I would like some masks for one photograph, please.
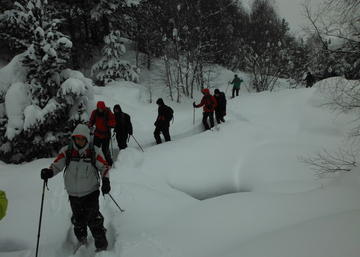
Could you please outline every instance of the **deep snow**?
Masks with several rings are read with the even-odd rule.
[[[175,111],[175,120],[171,127],[172,142],[155,145],[152,133],[157,110],[156,104],[147,103],[146,89],[142,86],[127,82],[116,82],[104,88],[96,88],[96,100],[104,100],[109,107],[119,103],[124,111],[131,115],[136,139],[145,147],[145,154],[140,151],[134,140],[130,140],[130,146],[119,154],[114,142],[117,159],[111,173],[112,195],[126,212],[121,214],[109,197],[101,198],[101,210],[104,215],[110,243],[109,250],[96,256],[147,257],[236,257],[356,257],[360,256],[360,247],[358,243],[360,236],[360,181],[358,168],[349,174],[334,178],[317,178],[307,165],[300,161],[299,157],[312,155],[324,148],[330,151],[346,143],[345,137],[355,116],[351,114],[338,115],[320,106],[323,100],[316,87],[309,89],[287,89],[272,93],[250,94],[242,89],[240,98],[228,99],[228,112],[225,123],[220,125],[218,130],[202,132],[200,109],[196,110],[196,125],[192,124],[192,101],[186,100],[180,104],[170,102],[163,94],[165,100]],[[8,165],[0,163],[0,188],[6,191],[9,201],[8,215],[0,222],[0,257],[34,257],[35,251],[42,183],[39,175],[40,169],[49,165],[52,159],[42,159],[19,165]],[[71,256],[71,247],[75,241],[70,224],[70,210],[61,174],[49,181],[49,189],[46,193],[40,248],[40,257],[50,256],[59,257]],[[76,256],[82,257],[95,256],[94,247],[90,240],[90,246],[79,250]],[[216,79],[223,85],[232,78],[227,72]]]

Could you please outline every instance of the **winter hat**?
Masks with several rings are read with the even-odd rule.
[[[219,89],[215,89],[214,92],[214,94],[220,94],[220,93]]]
[[[117,105],[114,105],[113,109],[114,113],[116,109],[117,110],[121,112],[121,108],[119,104],[115,104]]]
[[[163,99],[162,98],[158,98],[160,99],[157,99],[156,104],[160,105],[164,105]]]
[[[106,106],[104,101],[98,101],[97,104],[97,108],[104,110],[106,109]]]
[[[206,95],[210,94],[210,92],[208,88],[205,88],[201,90],[202,93]]]
[[[78,124],[72,133],[71,138],[72,136],[72,140],[73,139],[77,137],[82,137],[86,138],[88,144],[89,141],[90,143],[90,130],[87,125],[83,124]]]

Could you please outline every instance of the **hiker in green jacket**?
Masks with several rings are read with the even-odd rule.
[[[232,98],[236,97],[235,96],[235,92],[236,92],[236,96],[240,96],[239,95],[240,86],[243,81],[241,78],[239,78],[235,73],[233,81],[230,83],[233,84],[232,94]]]
[[[7,200],[5,192],[0,190],[0,221],[6,214],[7,207],[8,203],[8,200]]]

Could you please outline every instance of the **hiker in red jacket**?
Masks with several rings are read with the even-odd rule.
[[[94,140],[94,145],[102,149],[103,153],[108,164],[112,167],[113,161],[109,150],[109,146],[111,138],[111,128],[114,128],[116,126],[116,122],[114,114],[112,113],[110,109],[106,107],[105,103],[102,101],[97,102],[97,109],[92,112],[88,125],[90,129],[92,127],[95,125]]]
[[[203,117],[202,122],[205,128],[205,130],[208,130],[214,127],[214,112],[217,105],[217,101],[215,97],[214,96],[210,94],[210,92],[208,88],[204,88],[201,92],[202,92],[204,96],[203,97],[200,103],[201,104],[196,105],[194,101],[193,106],[194,108],[198,108],[202,106],[203,106]],[[210,120],[210,126],[209,126],[207,121],[208,117]]]

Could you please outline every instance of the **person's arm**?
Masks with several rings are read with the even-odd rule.
[[[194,101],[193,105],[196,109],[197,108],[201,107],[205,105],[205,97],[203,97],[200,103],[196,105]]]
[[[128,134],[131,135],[133,134],[133,129],[130,116],[128,116],[128,127],[129,125],[128,130]]]
[[[115,115],[110,111],[112,110],[108,110],[108,122],[107,126],[111,128],[113,128],[116,126],[116,122]]]
[[[89,129],[90,128],[94,126],[95,122],[95,112],[94,110],[91,114],[88,124]]]
[[[45,182],[46,181],[50,178],[56,175],[62,171],[66,165],[66,152],[68,148],[67,146],[61,149],[58,155],[54,161],[50,166],[49,168],[45,168],[41,170],[41,180],[42,178]]]
[[[50,169],[53,170],[53,175],[57,175],[59,173],[65,168],[66,164],[66,154],[68,147],[69,146],[64,146],[60,151],[58,155],[51,165],[50,164]]]
[[[103,155],[102,150],[99,148],[94,146],[95,150],[95,154],[96,156],[95,161],[96,159],[95,165],[96,163],[96,168],[97,168],[102,178],[106,177],[109,178],[109,173],[110,167],[107,162]]]
[[[97,147],[95,147],[96,156],[96,160],[95,164],[101,176],[102,184],[101,190],[103,195],[108,194],[110,191],[111,190],[109,177],[109,172],[110,168],[102,153],[101,149]]]
[[[216,98],[213,96],[212,95],[212,99],[214,103],[214,109],[218,106],[218,102]]]

